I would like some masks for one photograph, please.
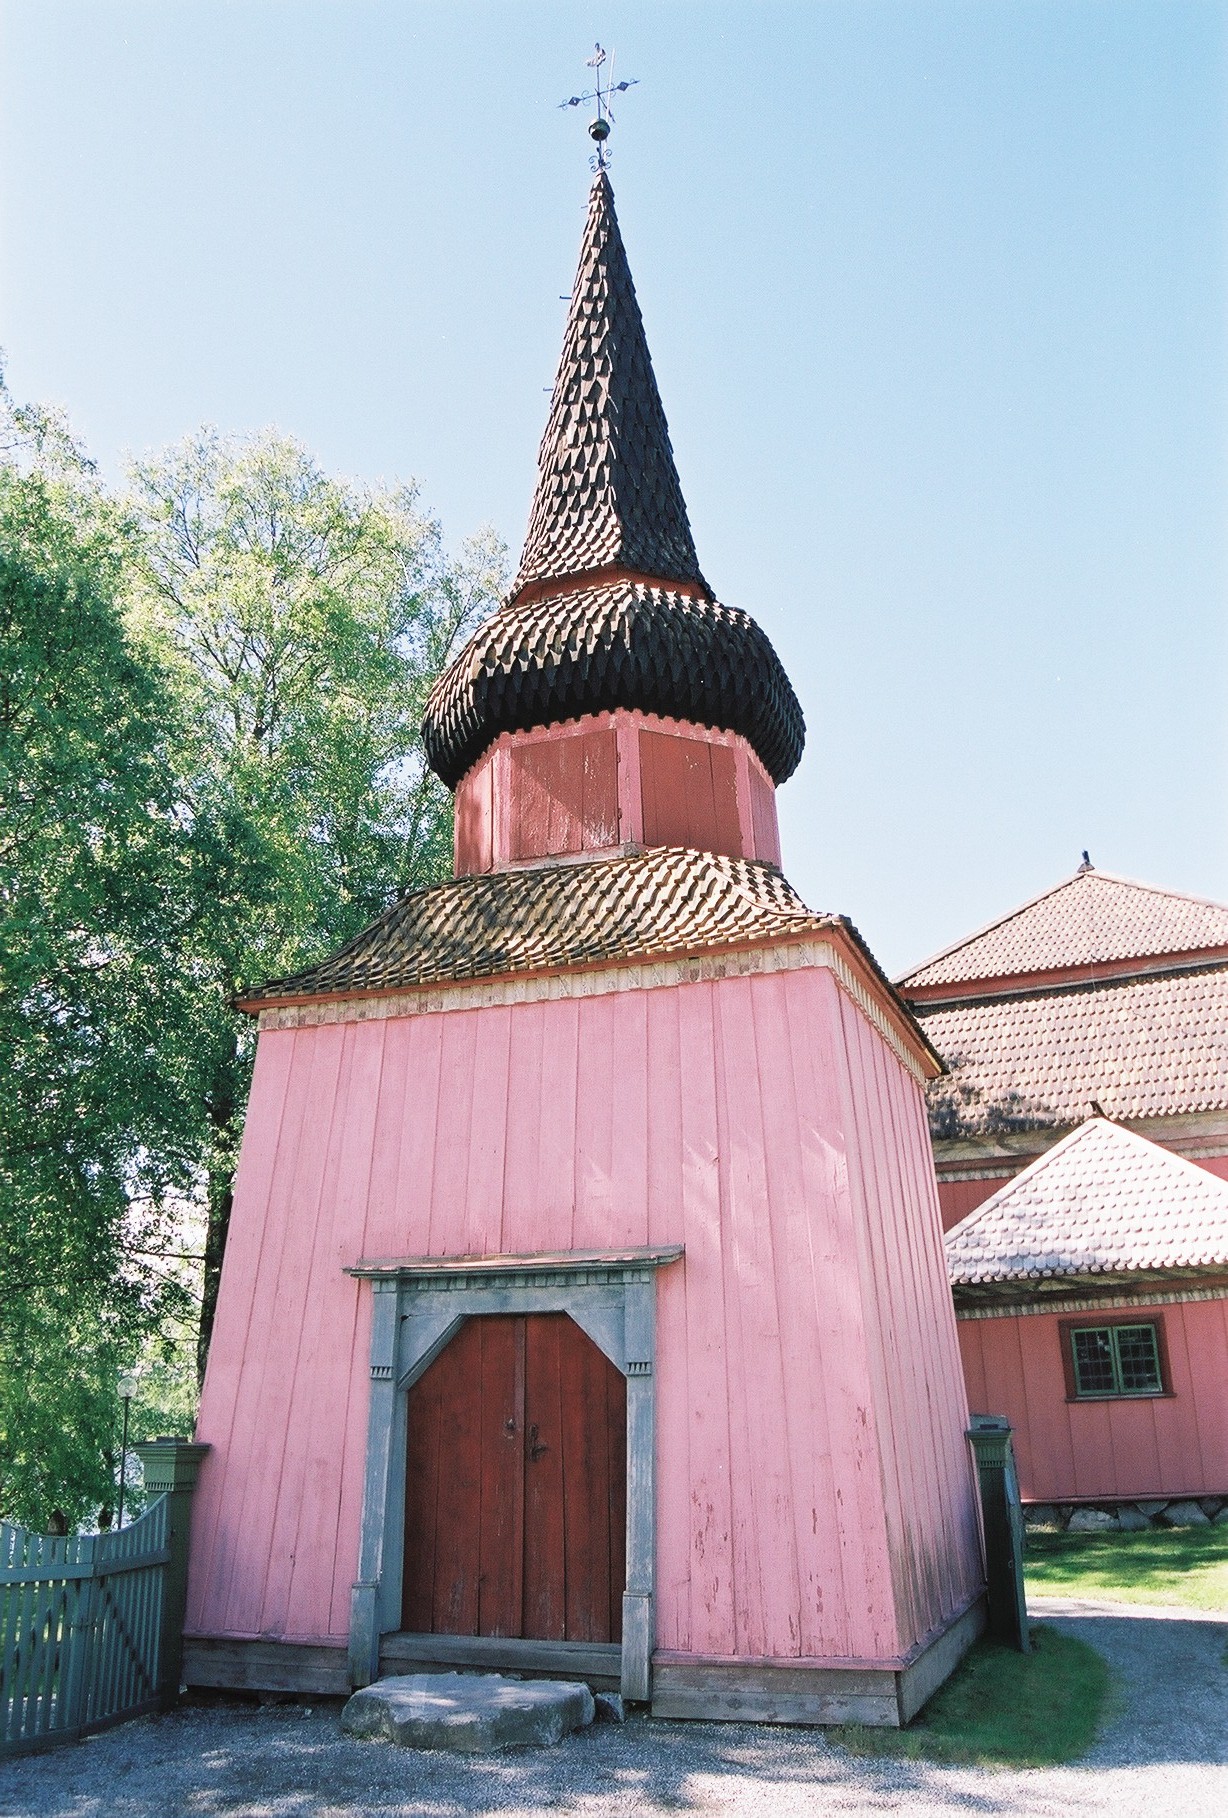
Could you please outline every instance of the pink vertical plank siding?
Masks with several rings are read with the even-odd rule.
[[[356,1560],[367,1408],[368,1289],[342,1272],[363,1255],[472,1254],[682,1242],[686,1258],[660,1273],[658,1295],[658,1646],[708,1658],[893,1658],[974,1595],[979,1576],[963,1399],[920,1088],[825,968],[262,1034],[226,1265],[228,1286],[202,1405],[200,1436],[212,1445],[198,1495],[189,1623],[192,1632],[344,1641]]]
[[[494,754],[489,752],[472,767],[457,787],[454,800],[454,868],[457,875],[487,872],[494,862],[494,818],[492,794]]]
[[[746,755],[751,817],[752,843],[748,848],[749,854],[780,866],[781,858],[775,786],[753,751],[748,749]]]
[[[209,1369],[202,1391],[199,1428],[218,1434],[214,1452],[202,1462],[200,1493],[194,1498],[191,1535],[192,1591],[198,1595],[206,1584],[210,1591],[209,1620],[221,1622],[218,1588],[226,1577],[239,1539],[234,1526],[239,1490],[237,1476],[246,1458],[245,1448],[232,1452],[229,1441],[242,1380],[258,1357],[262,1334],[260,1319],[253,1319],[257,1273],[264,1234],[264,1211],[270,1199],[296,1044],[292,1033],[273,1032],[258,1044],[248,1111],[236,1175],[235,1204],[224,1261]],[[189,1603],[188,1624],[193,1626],[193,1606]]]
[[[851,1120],[857,1132],[850,1173],[864,1195],[863,1293],[868,1314],[877,1317],[876,1337],[868,1352],[882,1374],[877,1401],[889,1544],[903,1649],[917,1642],[969,1600],[979,1586],[976,1516],[966,1439],[967,1410],[942,1242],[936,1184],[924,1151],[924,1110],[921,1089],[846,997],[839,1004],[852,1095]]]
[[[1228,1407],[1223,1390],[1228,1377],[1228,1298],[1129,1309],[1141,1320],[1157,1318],[1163,1321],[1171,1375],[1171,1394],[1156,1398],[1068,1402],[1059,1322],[1076,1315],[1043,1314],[960,1320],[959,1335],[970,1392],[977,1411],[1006,1414],[1013,1424],[1022,1495],[1026,1500],[1045,1501],[1221,1495],[1228,1491]],[[1076,1317],[1095,1323],[1091,1312]]]
[[[455,792],[454,860],[457,875],[484,872],[509,861],[608,849],[627,842],[678,844],[781,863],[774,784],[753,749],[742,736],[626,709],[502,736],[468,771]]]

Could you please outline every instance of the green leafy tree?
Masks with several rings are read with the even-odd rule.
[[[503,577],[503,550],[488,533],[449,559],[437,521],[422,512],[413,488],[365,489],[329,478],[298,444],[274,433],[237,441],[206,432],[133,471],[131,501],[142,551],[133,591],[133,624],[148,655],[170,678],[176,700],[174,765],[193,857],[195,917],[184,939],[184,965],[193,980],[193,1015],[183,1028],[176,1073],[198,1111],[201,1170],[208,1215],[198,1366],[204,1369],[230,1212],[233,1174],[253,1046],[250,1025],[231,1008],[233,994],[316,959],[355,933],[405,887],[433,881],[451,869],[451,801],[423,762],[419,728],[428,686],[474,623],[493,608]]]
[[[13,406],[0,378],[0,1069],[0,1508],[7,1517],[42,1526],[56,1507],[74,1521],[111,1500],[117,1372],[188,1314],[181,1288],[162,1269],[161,1256],[172,1243],[177,1191],[190,1185],[190,1125],[160,1059],[184,1003],[177,986],[173,936],[189,908],[168,736],[174,703],[124,628],[122,591],[129,546],[125,527],[57,419]]]

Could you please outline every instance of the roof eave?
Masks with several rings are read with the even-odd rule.
[[[449,979],[319,991],[305,990],[291,994],[255,992],[233,998],[233,1008],[252,1016],[266,1010],[289,1009],[343,1002],[363,1002],[438,993],[442,990],[574,974],[585,974],[668,961],[679,962],[737,952],[773,949],[826,938],[841,949],[846,965],[862,988],[876,1001],[928,1080],[944,1073],[944,1063],[850,921],[842,916],[814,917],[808,924],[776,934],[715,943],[691,944],[612,955],[565,966],[545,966],[457,976]]]

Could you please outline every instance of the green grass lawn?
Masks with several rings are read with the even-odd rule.
[[[1025,1572],[1028,1591],[1039,1596],[1085,1597],[1094,1600],[1175,1605],[1198,1610],[1228,1612],[1228,1527],[1077,1535],[1029,1533],[1026,1545]]]
[[[1023,1767],[1058,1765],[1084,1754],[1095,1739],[1111,1680],[1106,1662],[1090,1646],[1042,1625],[1032,1626],[1033,1651],[1026,1655],[991,1641],[977,1642],[953,1675],[906,1730],[890,1730],[850,1724],[827,1731],[831,1740],[855,1753],[952,1763]]]

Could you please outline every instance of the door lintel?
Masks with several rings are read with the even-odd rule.
[[[582,1250],[509,1255],[418,1257],[364,1260],[343,1267],[343,1272],[358,1279],[407,1281],[468,1278],[485,1280],[494,1277],[505,1279],[523,1272],[539,1275],[571,1274],[595,1270],[604,1274],[663,1266],[684,1256],[683,1244],[664,1246],[646,1246],[607,1250]]]

